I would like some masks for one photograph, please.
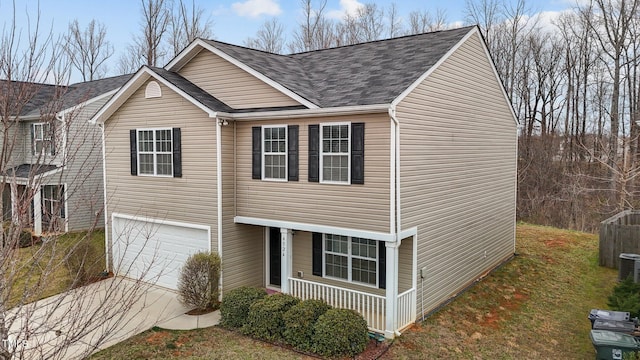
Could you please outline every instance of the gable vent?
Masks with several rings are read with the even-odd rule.
[[[162,96],[161,91],[161,89],[159,85],[156,81],[150,81],[146,87],[145,92],[145,98],[155,98],[160,97]]]

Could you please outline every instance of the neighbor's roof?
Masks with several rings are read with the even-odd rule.
[[[129,74],[101,79],[87,82],[78,83],[67,86],[12,81],[0,80],[0,96],[7,96],[11,98],[24,100],[13,100],[24,104],[19,110],[20,114],[15,114],[23,117],[38,116],[45,114],[55,113],[78,105],[98,96],[119,88],[132,76]]]
[[[433,66],[471,31],[475,26],[407,36],[321,50],[287,55],[279,55],[211,40],[204,40],[209,44],[215,47],[320,107],[333,107],[355,105],[366,105],[390,103]]]

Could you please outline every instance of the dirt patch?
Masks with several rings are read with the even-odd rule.
[[[568,246],[569,244],[569,240],[565,238],[553,238],[555,239],[545,240],[544,242],[545,246],[549,247],[550,248],[563,248]]]
[[[497,305],[480,318],[479,324],[485,327],[495,329],[499,328],[500,321],[509,319],[513,311],[518,310],[524,301],[528,300],[528,295],[516,291],[511,295],[504,295],[498,305]]]
[[[219,309],[219,305],[211,308],[201,309],[194,309],[187,312],[185,313],[188,315],[202,315],[210,313]]]
[[[155,332],[151,334],[145,339],[146,343],[150,345],[160,345],[166,343],[166,341],[172,336],[167,332]]]

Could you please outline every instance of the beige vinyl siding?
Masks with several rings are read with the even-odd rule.
[[[265,285],[265,243],[263,227],[238,224],[234,224],[235,206],[234,192],[235,186],[234,123],[229,125],[221,127],[222,131],[222,192],[223,218],[222,255],[223,277],[223,292],[242,286],[254,286],[261,287]],[[209,191],[216,191],[214,183]]]
[[[293,119],[283,121],[237,122],[237,215],[242,216],[356,229],[389,233],[390,218],[389,174],[390,134],[390,121],[388,116],[379,114],[325,118]],[[313,124],[331,123],[329,122],[365,122],[365,185],[342,185],[308,182],[308,125]],[[287,181],[289,182],[253,180],[251,170],[252,126],[277,125],[299,125],[299,181]]]
[[[399,104],[397,110],[401,128],[401,184],[402,230],[417,226],[419,240],[417,269],[425,267],[424,300],[418,291],[418,310],[424,301],[424,310],[428,312],[455,294],[474,280],[509,257],[514,251],[516,164],[516,125],[478,36],[473,35],[420,85]]]
[[[412,281],[413,279],[413,238],[409,237],[402,240],[401,244],[398,251],[398,293],[400,294],[410,289],[413,285]]]
[[[231,107],[238,109],[271,107],[292,106],[297,106],[301,104],[230,62],[203,48],[188,64],[178,71],[182,76]]]
[[[312,232],[296,231],[293,240],[293,255],[292,276],[297,277],[298,271],[303,271],[303,279],[315,282],[334,286],[347,289],[359,291],[384,296],[385,294],[385,290],[369,286],[356,284],[345,281],[329,279],[318,276],[314,276],[312,270]]]
[[[70,231],[90,228],[94,226],[104,227],[104,200],[102,154],[102,144],[101,129],[96,125],[89,124],[88,120],[109,98],[107,97],[90,103],[78,110],[65,115],[65,119],[68,123],[69,132],[67,136],[65,153],[66,151],[67,157],[64,171],[60,182],[66,184],[67,200],[67,215],[68,227]]]
[[[106,181],[108,216],[108,222],[114,212],[136,216],[210,226],[212,235],[211,245],[212,251],[217,251],[216,159],[215,120],[191,103],[160,83],[163,97],[158,98],[144,99],[145,83],[105,122],[106,150]],[[132,176],[130,172],[130,157],[129,130],[147,128],[172,128],[181,127],[182,151],[182,178],[146,176]],[[111,231],[110,224],[106,228]]]

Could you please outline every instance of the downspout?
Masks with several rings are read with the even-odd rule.
[[[221,120],[216,115],[215,119],[216,123],[216,176],[217,198],[217,251],[221,260],[223,255],[222,250],[222,225],[223,221],[222,216],[222,165],[222,147],[221,143],[222,133],[222,125]],[[223,284],[223,271],[221,266],[220,272],[219,287],[219,294],[222,294]]]
[[[398,269],[397,258],[398,246],[401,240],[401,230],[400,185],[400,138],[399,134],[400,130],[400,125],[396,115],[396,109],[395,105],[390,105],[388,112],[393,125],[392,149],[392,156],[391,160],[392,172],[391,180],[392,212],[391,230],[394,234],[394,258],[392,262],[393,266],[393,273],[395,277],[393,284],[393,295],[391,307],[393,317],[397,322],[398,279]],[[397,330],[397,323],[394,322],[393,327],[394,335],[399,337],[400,333]]]
[[[101,131],[102,144],[101,145],[102,152],[103,188],[103,204],[104,208],[103,211],[105,230],[105,263],[107,272],[112,269],[109,256],[111,249],[109,246],[108,236],[109,230],[108,226],[110,225],[108,221],[107,204],[107,188],[106,165],[106,158],[105,135],[104,123],[97,125],[100,127]]]

